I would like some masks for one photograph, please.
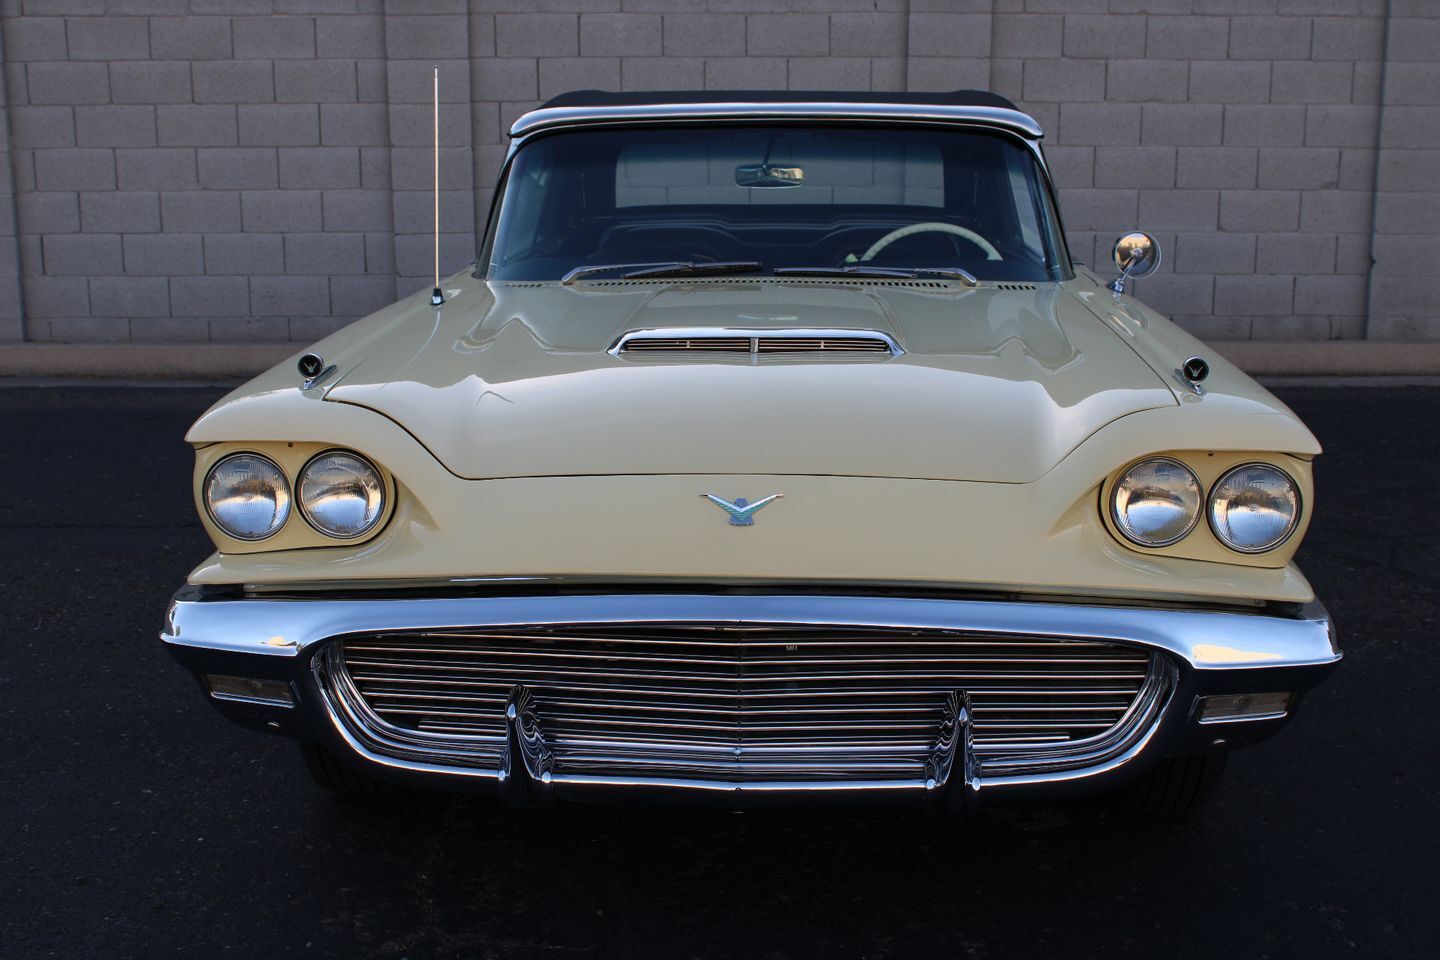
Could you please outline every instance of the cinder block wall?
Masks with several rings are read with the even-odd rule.
[[[443,265],[456,270],[472,258],[512,119],[547,97],[574,88],[993,89],[1016,100],[1043,123],[1076,257],[1104,265],[1113,237],[1137,226],[1158,235],[1167,254],[1161,274],[1141,284],[1140,295],[1203,336],[1221,339],[1440,339],[1440,190],[1440,0],[533,0],[0,0],[4,68],[0,235],[0,341],[308,341],[429,282],[432,64],[442,67]]]

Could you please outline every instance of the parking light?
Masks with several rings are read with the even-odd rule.
[[[1199,723],[1213,723],[1281,718],[1287,714],[1293,696],[1290,692],[1261,693],[1207,696],[1200,699]]]
[[[244,702],[275,706],[292,707],[295,701],[289,682],[282,681],[221,675],[206,674],[204,679],[212,697],[221,700]]]

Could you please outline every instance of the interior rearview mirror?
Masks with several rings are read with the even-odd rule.
[[[782,165],[764,163],[760,164],[736,166],[735,181],[738,186],[758,188],[795,187],[802,185],[804,177],[804,168],[798,165]]]

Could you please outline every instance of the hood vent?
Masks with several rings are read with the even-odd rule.
[[[797,354],[851,355],[855,354],[897,356],[903,352],[893,338],[881,332],[864,330],[740,330],[720,328],[660,329],[633,331],[622,335],[609,352],[616,356],[644,353],[702,353],[751,356]]]

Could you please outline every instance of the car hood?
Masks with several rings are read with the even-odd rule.
[[[370,408],[401,424],[453,473],[464,478],[644,474],[737,474],[870,476],[1022,483],[1039,478],[1103,425],[1134,412],[1177,404],[1176,395],[1136,353],[1062,285],[840,284],[824,282],[731,280],[693,283],[464,284],[438,312],[420,301],[343,372],[325,399]],[[904,351],[896,356],[827,354],[762,356],[658,353],[618,356],[608,351],[627,331],[724,328],[876,331],[891,337]]]

